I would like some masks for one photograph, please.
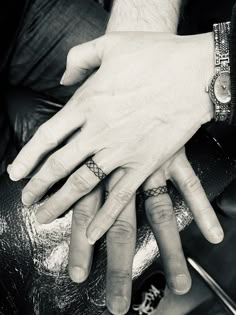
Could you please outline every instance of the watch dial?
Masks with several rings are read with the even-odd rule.
[[[215,82],[214,91],[216,98],[218,101],[225,104],[230,102],[231,100],[230,80],[230,75],[228,72],[224,72],[219,75]]]

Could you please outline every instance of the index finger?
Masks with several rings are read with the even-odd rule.
[[[70,276],[73,281],[80,283],[86,280],[90,272],[91,266],[92,265],[93,247],[88,242],[86,235],[86,230],[89,223],[93,217],[97,212],[101,206],[103,199],[103,190],[101,185],[95,188],[91,193],[76,203],[73,209],[72,225],[71,230],[71,237],[69,255],[69,262],[68,267]]]
[[[25,177],[35,168],[45,155],[55,148],[64,140],[71,134],[83,125],[85,121],[85,116],[77,111],[77,115],[75,112],[75,106],[78,101],[75,97],[70,100],[66,106],[45,123],[40,126],[33,137],[22,149],[13,162],[9,171],[9,175],[12,181],[17,181]]]

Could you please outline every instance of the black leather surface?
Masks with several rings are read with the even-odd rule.
[[[7,1],[0,1],[0,35],[1,39],[0,60],[0,78],[3,73],[5,67],[9,61],[9,57],[11,56],[17,34],[27,8],[29,4],[29,0],[19,0],[21,1],[13,0]]]

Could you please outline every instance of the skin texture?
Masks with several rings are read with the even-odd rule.
[[[69,54],[66,73],[63,80],[64,84],[72,84],[84,78],[87,69],[95,68],[101,64],[100,68],[73,97],[66,107],[40,128],[28,145],[22,150],[14,162],[10,171],[11,179],[17,180],[26,175],[34,168],[44,155],[54,149],[63,140],[69,137],[72,132],[82,127],[82,131],[75,134],[68,144],[52,154],[39,171],[26,186],[23,193],[23,201],[29,205],[42,197],[49,187],[61,178],[67,176],[88,157],[92,155],[97,163],[107,174],[119,167],[120,177],[112,187],[107,201],[94,218],[93,217],[101,205],[87,211],[78,211],[79,215],[74,220],[79,224],[84,216],[86,223],[80,231],[85,242],[87,236],[91,245],[112,226],[107,238],[117,241],[119,235],[128,235],[125,239],[129,241],[127,247],[133,254],[135,235],[134,205],[133,196],[137,188],[167,160],[174,154],[175,164],[171,158],[159,171],[159,175],[145,183],[145,187],[157,187],[164,184],[166,179],[173,179],[183,193],[197,219],[201,229],[206,237],[214,243],[222,241],[223,233],[208,201],[201,187],[185,157],[183,150],[175,153],[196,131],[201,125],[212,117],[212,108],[204,91],[204,87],[210,76],[211,52],[211,34],[180,38],[174,35],[150,33],[117,33],[108,35],[97,40],[74,48]],[[183,256],[175,222],[173,218],[171,203],[167,195],[157,200],[147,201],[147,213],[158,242],[168,276],[174,274],[175,278],[169,277],[169,286],[179,294],[186,292],[190,286],[189,276]],[[68,180],[58,193],[52,196],[39,212],[38,219],[41,223],[51,222],[55,218],[92,190],[100,182],[86,166],[81,166]],[[116,306],[122,305],[120,296],[129,299],[131,278],[131,259],[124,264],[122,271],[125,284],[122,288],[122,292],[113,292],[114,304],[107,300],[108,308],[116,314],[122,313]],[[114,262],[108,266],[109,287],[117,275],[118,266],[110,272],[110,267]],[[171,249],[170,242],[165,242],[167,227],[176,241]],[[76,280],[84,280],[89,271],[82,268],[82,273],[78,271]],[[172,76],[168,81],[164,80],[167,69],[172,69]],[[170,253],[177,257],[179,264],[173,265]],[[87,257],[90,262],[92,248],[87,245]],[[129,301],[124,301],[123,309],[127,309]],[[112,250],[108,248],[108,257],[113,257]],[[144,111],[149,114],[144,116],[143,104],[147,104]],[[172,94],[171,86],[178,85]],[[133,60],[135,68],[131,66],[129,60]],[[163,144],[162,134],[167,136]],[[192,82],[186,91],[186,85]],[[164,68],[162,60],[166,60]],[[71,270],[70,275],[75,278]],[[155,82],[160,82],[158,87]],[[179,107],[174,107],[175,102]]]

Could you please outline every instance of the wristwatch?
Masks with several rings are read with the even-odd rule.
[[[215,24],[214,23],[213,27],[215,47],[215,74],[209,86],[208,91],[211,99],[215,106],[215,121],[220,121],[229,122],[231,114],[231,96],[230,73],[230,69],[229,46],[230,26],[230,22],[223,23]]]

